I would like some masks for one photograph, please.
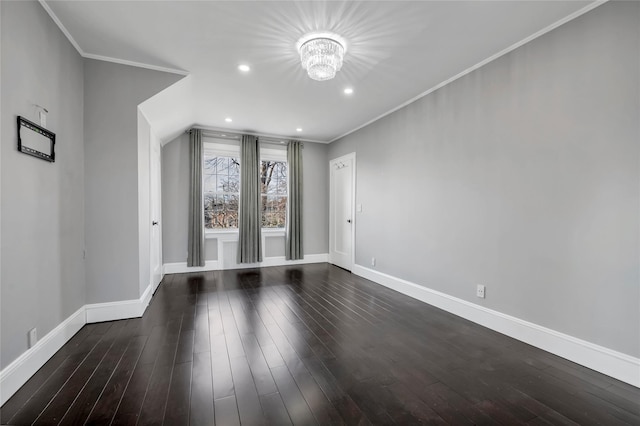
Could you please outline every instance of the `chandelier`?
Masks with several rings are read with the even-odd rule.
[[[299,40],[297,46],[299,52],[303,69],[307,70],[308,76],[312,79],[319,81],[328,80],[334,78],[337,72],[341,69],[346,46],[342,38],[336,35],[327,33],[311,33]]]

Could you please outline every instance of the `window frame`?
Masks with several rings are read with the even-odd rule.
[[[233,143],[220,143],[217,139],[211,138],[207,141],[203,141],[203,151],[202,166],[204,167],[205,156],[221,156],[238,158],[241,168],[240,153],[240,147],[239,142]],[[260,160],[275,161],[287,163],[287,175],[289,171],[289,167],[287,159],[287,149],[281,149],[267,148],[260,145]],[[204,183],[205,175],[203,172],[203,178],[202,186],[203,197],[202,212],[203,228],[205,232],[205,238],[216,238],[222,234],[239,234],[239,228],[206,228],[204,225]],[[286,222],[284,228],[261,228],[261,233],[273,236],[285,236]],[[289,187],[287,178],[287,197],[289,197]]]
[[[218,142],[204,142],[203,147],[202,166],[204,171],[204,164],[206,156],[235,157],[240,163],[240,150],[238,145],[217,143]],[[230,233],[238,233],[238,228],[206,228],[204,209],[205,179],[206,177],[203,171],[202,178],[202,191],[203,195],[202,200],[202,209],[201,207],[202,214],[203,228],[206,234],[204,235],[213,233],[217,234]]]

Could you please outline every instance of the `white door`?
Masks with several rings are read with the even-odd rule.
[[[331,263],[351,271],[354,261],[355,217],[354,213],[355,191],[355,152],[330,161],[330,247],[329,254]]]
[[[161,250],[162,252],[161,239],[161,149],[159,141],[152,135],[150,139],[150,214],[152,222],[150,236],[150,270],[153,289],[155,289],[162,279],[162,259]]]

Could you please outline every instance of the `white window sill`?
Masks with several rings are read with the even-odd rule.
[[[262,228],[261,232],[263,234],[272,235],[270,236],[279,235],[284,236],[285,234],[285,228]]]
[[[215,239],[219,238],[228,239],[238,235],[238,229],[223,229],[215,230],[209,229],[205,231],[205,239]],[[285,236],[285,228],[264,228],[260,231],[263,235],[274,236]]]

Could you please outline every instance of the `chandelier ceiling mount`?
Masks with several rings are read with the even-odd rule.
[[[307,71],[309,77],[314,80],[323,81],[332,79],[341,68],[343,63],[344,54],[346,53],[346,44],[343,38],[333,33],[321,32],[307,34],[298,41],[296,46],[299,53],[303,69]]]

